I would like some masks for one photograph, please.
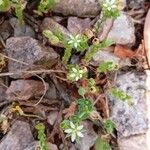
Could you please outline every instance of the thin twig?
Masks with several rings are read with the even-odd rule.
[[[43,99],[47,91],[46,84],[46,83],[43,78],[36,74],[34,75],[36,76],[43,82],[44,88],[44,92],[39,101],[35,104],[33,105],[36,106],[43,100]]]
[[[14,72],[10,72],[0,73],[0,77],[8,76],[17,75],[22,73],[27,74],[39,74],[44,73],[48,74],[53,72],[54,73],[67,73],[61,70],[51,70],[53,69],[47,70],[42,69],[40,70],[26,71],[21,70],[23,71]]]

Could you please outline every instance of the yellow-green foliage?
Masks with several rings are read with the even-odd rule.
[[[37,11],[38,15],[43,15],[43,13],[47,13],[50,9],[52,9],[55,4],[55,0],[41,0],[39,4],[38,9]]]
[[[48,145],[46,139],[45,131],[45,127],[43,123],[38,123],[35,127],[38,132],[38,138],[40,146],[40,150],[48,150]]]

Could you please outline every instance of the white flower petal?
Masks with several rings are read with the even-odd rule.
[[[79,73],[82,74],[85,72],[83,70],[79,70]]]
[[[78,44],[76,41],[74,44],[75,49],[76,47],[77,49]]]
[[[84,137],[82,133],[81,132],[77,132],[77,135],[80,137]]]
[[[77,69],[76,68],[72,68],[72,71],[76,73],[77,73]]]
[[[117,8],[117,6],[115,5],[110,6],[113,8]]]
[[[107,8],[109,12],[112,8],[110,7],[109,7]]]
[[[73,73],[69,75],[72,79],[73,78],[77,75]]]
[[[72,133],[71,136],[71,141],[74,142],[76,138],[76,134],[74,133]]]
[[[72,129],[75,129],[75,125],[70,121],[70,125]]]
[[[105,3],[104,5],[103,3],[103,7],[107,7],[109,6]]]
[[[83,125],[81,125],[77,127],[77,130],[79,130],[83,129]]]
[[[79,78],[82,78],[82,74],[79,74]]]
[[[67,133],[71,133],[72,131],[72,129],[67,129],[63,132]]]
[[[67,42],[69,43],[67,44],[72,44],[74,42],[71,40]]]
[[[76,76],[75,81],[78,81],[79,79],[79,77],[77,77]]]

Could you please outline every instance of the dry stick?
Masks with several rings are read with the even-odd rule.
[[[64,71],[58,70],[35,70],[33,71],[26,71],[12,72],[2,73],[1,72],[0,77],[6,76],[15,75],[19,73],[24,73],[33,74],[39,78],[43,83],[44,87],[44,92],[39,101],[35,104],[33,105],[36,106],[41,102],[45,95],[47,90],[46,89],[46,84],[43,78],[42,78],[38,75],[36,74],[39,73],[44,73],[59,72],[64,73]],[[7,56],[0,53],[0,55],[6,58],[11,60],[25,65],[29,65],[29,64],[22,61],[17,60],[13,58],[11,58]]]
[[[44,92],[39,101],[35,104],[33,105],[36,106],[43,100],[43,99],[47,91],[46,84],[46,83],[43,78],[36,74],[33,75],[37,76],[40,80],[41,78],[42,83],[43,81],[44,88]]]
[[[14,72],[10,72],[0,73],[0,77],[8,76],[15,75],[22,73],[27,74],[39,74],[44,73],[48,74],[53,73],[67,73],[61,70],[54,70],[52,69],[48,70],[42,69],[40,70],[26,71],[21,70],[23,71]]]

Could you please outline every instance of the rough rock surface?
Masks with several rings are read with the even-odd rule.
[[[112,28],[109,33],[107,37],[109,39],[111,39],[118,44],[130,46],[133,46],[135,42],[135,32],[134,23],[132,21],[131,17],[124,12],[121,12],[119,17],[114,21]]]
[[[85,131],[84,133],[84,137],[80,139],[80,144],[77,144],[75,145],[77,149],[82,150],[90,150],[90,149],[94,144],[96,140],[98,137],[98,136],[93,129],[92,123],[88,121],[84,121],[83,123]]]
[[[130,60],[129,59],[123,60],[122,60],[118,57],[116,56],[112,53],[108,51],[104,50],[101,50],[97,52],[93,57],[92,64],[95,66],[100,66],[98,65],[104,62],[109,62],[110,61],[116,64],[119,64],[119,67],[130,66],[131,64]]]
[[[146,81],[146,77],[144,73],[128,72],[126,73],[125,73],[118,75],[116,83],[116,86],[121,90],[122,90],[132,97],[132,101],[133,105],[131,106],[126,102],[124,102],[120,100],[118,100],[110,95],[109,97],[111,112],[111,116],[115,122],[116,123],[118,132],[120,136],[127,137],[132,135],[141,134],[145,133],[147,131],[148,127],[148,120],[146,116],[146,102],[145,104],[146,96],[145,94],[146,90],[146,85],[145,87]]]
[[[48,82],[49,86],[49,87],[45,95],[45,99],[46,98],[50,100],[53,99],[53,100],[58,98],[58,96],[57,91],[55,86],[52,82]]]
[[[47,117],[47,121],[50,125],[54,125],[54,124],[56,120],[58,115],[58,111],[51,111]]]
[[[3,39],[4,40],[5,40],[10,37],[13,33],[13,29],[9,22],[10,21],[5,21],[1,24],[0,25],[0,34]]]
[[[7,100],[6,99],[6,88],[5,87],[0,85],[0,102]]]
[[[40,45],[38,41],[32,38],[27,36],[28,37],[14,37],[7,39],[6,44],[6,49],[8,56],[8,57],[21,61],[25,62],[27,64],[23,64],[19,62],[17,62],[13,60],[9,60],[8,64],[9,72],[16,72],[28,70],[29,70],[31,67],[33,71],[34,68],[37,68],[37,66],[41,68],[46,68],[48,69],[57,62],[58,55],[57,54],[52,48],[47,48],[41,45]],[[14,75],[10,77],[16,78],[19,78],[21,74],[17,74],[19,75]],[[35,66],[36,64],[36,67]]]
[[[17,100],[28,100],[28,99],[41,96],[44,92],[45,88],[43,82],[39,81],[31,80],[15,80],[17,81],[12,81],[10,86],[7,90],[6,92],[7,96],[7,99],[10,100],[16,99]],[[46,83],[45,82],[46,86],[46,90],[48,90],[49,85]]]
[[[34,138],[33,137],[28,123],[21,121],[16,121],[12,126],[10,131],[8,133],[2,140],[0,144],[0,150],[24,150],[28,145],[34,141]]]
[[[98,1],[99,0],[59,0],[53,9],[53,12],[58,13],[60,13],[66,16],[68,15],[83,17],[94,17],[98,15],[100,11],[100,5]]]
[[[143,149],[144,150],[150,150],[149,142],[150,138],[150,101],[149,103],[150,95],[150,89],[149,85],[150,81],[150,72],[139,72],[131,71],[133,72],[129,72],[125,73],[123,72],[119,74],[117,78],[116,85],[117,87],[125,92],[132,97],[132,101],[133,105],[128,105],[127,103],[117,99],[111,96],[111,93],[108,97],[109,102],[111,110],[111,117],[114,121],[116,123],[118,134],[118,142],[120,149],[121,150],[128,150],[132,148],[132,149],[137,150]]]
[[[90,27],[90,25],[91,19],[87,18],[85,19],[81,19],[77,17],[69,17],[68,19],[68,23],[67,27],[68,29],[73,35],[82,34],[84,33],[86,28],[89,29]]]
[[[145,6],[144,5],[145,0],[127,0],[127,5],[131,8],[135,8],[137,9]]]
[[[148,145],[149,144],[148,141],[146,141],[147,138],[145,134],[141,134],[143,135],[136,135],[132,137],[122,138],[124,139],[118,139],[118,142],[120,150],[131,150],[129,149],[138,150],[142,150],[140,149],[145,150],[149,150]]]
[[[14,30],[14,37],[25,36],[29,36],[34,38],[35,37],[35,33],[33,29],[28,25],[27,24],[21,25],[19,23],[17,18],[11,18],[9,21],[11,25]]]

